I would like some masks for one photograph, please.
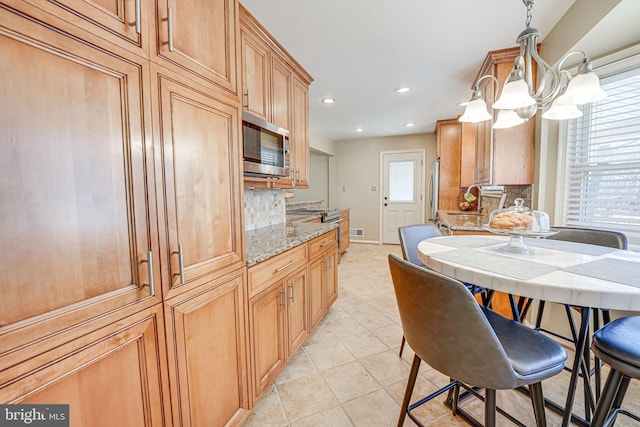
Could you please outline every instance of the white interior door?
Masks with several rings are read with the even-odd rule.
[[[420,223],[424,222],[424,192],[425,180],[424,175],[424,150],[417,150],[413,151],[381,152],[382,175],[381,210],[382,243],[389,244],[399,244],[398,227],[405,225]]]

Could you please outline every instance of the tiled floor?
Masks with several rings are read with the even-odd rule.
[[[245,426],[299,426],[340,427],[344,426],[383,427],[396,425],[413,354],[410,348],[406,348],[402,358],[397,357],[402,333],[386,257],[391,253],[401,256],[400,247],[391,245],[352,244],[339,263],[339,299],[277,378],[275,383],[256,405]],[[440,397],[418,408],[414,413],[427,425],[447,427],[468,425],[458,417],[452,416]],[[498,404],[528,426],[534,424],[530,400],[521,393],[513,391],[498,391]],[[413,398],[417,400],[438,389],[447,382],[447,378],[423,364]],[[568,373],[563,373],[543,383],[544,396],[564,403],[565,386],[568,382]],[[640,414],[640,387],[634,380],[625,400],[625,407]],[[461,405],[481,420],[483,412],[482,403],[476,399],[469,399]],[[561,417],[547,410],[548,426],[560,426]],[[615,426],[640,426],[637,422],[621,416]],[[497,425],[513,425],[499,415]],[[413,422],[407,418],[404,425],[413,426]],[[576,400],[583,400],[579,390]]]

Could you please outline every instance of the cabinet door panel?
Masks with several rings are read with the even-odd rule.
[[[325,308],[327,309],[337,300],[338,294],[338,257],[337,248],[336,248],[327,253],[327,259],[328,265],[326,273],[325,294]]]
[[[325,313],[324,304],[324,268],[326,261],[326,257],[323,256],[310,263],[309,274],[309,307],[311,322],[311,326],[315,327],[322,318]]]
[[[174,425],[221,426],[231,421],[237,422],[248,415],[248,382],[246,369],[244,301],[244,280],[241,274],[220,285],[206,285],[199,287],[197,293],[178,297],[166,304],[168,340],[173,352],[169,355],[172,390],[175,402]]]
[[[239,107],[222,103],[205,92],[198,91],[163,74],[158,74],[158,96],[160,107],[157,123],[162,140],[164,164],[164,183],[166,207],[171,286],[182,285],[180,262],[181,257],[185,283],[211,273],[221,274],[240,265],[243,257],[240,184],[238,131],[239,123]]]
[[[242,50],[243,90],[243,108],[248,111],[268,121],[270,116],[269,101],[270,98],[269,93],[270,88],[269,55],[268,48],[257,40],[250,34],[243,31],[241,35],[242,37]]]
[[[85,426],[107,427],[118,426],[162,426],[170,422],[166,378],[166,360],[162,357],[165,352],[162,328],[162,306],[158,303],[153,309],[142,312],[82,337],[38,358],[38,364],[28,376],[20,377],[5,387],[0,387],[0,400],[4,403],[41,404],[70,404],[70,425],[74,427]]]
[[[271,383],[286,361],[284,305],[284,290],[281,285],[277,285],[271,290],[266,292],[260,297],[250,302],[250,314],[252,365],[254,383],[253,387],[254,401],[258,398]]]
[[[307,272],[306,267],[296,274],[287,278],[285,285],[287,289],[287,303],[289,356],[291,356],[302,344],[307,337],[309,333],[308,298]]]
[[[156,0],[158,7],[158,30],[159,34],[158,55],[206,80],[235,94],[237,81],[236,70],[237,64],[236,41],[237,19],[237,2],[230,0]],[[169,10],[171,10],[172,19],[169,23]]]
[[[293,181],[296,188],[309,188],[309,112],[308,85],[299,79],[294,77],[293,92],[292,122],[291,129],[291,150],[293,159],[292,163],[294,171]]]
[[[150,26],[154,23],[148,19],[152,14],[151,2],[143,0],[49,0],[4,0],[3,2],[29,15],[34,16],[81,38],[101,43],[91,36],[95,35],[112,43],[148,58],[150,37],[153,32]],[[39,9],[61,18],[57,20],[40,14]]]
[[[138,58],[123,51],[121,56],[100,51],[3,10],[0,14],[0,47],[2,82],[0,86],[0,98],[6,101],[0,115],[0,197],[2,204],[0,227],[0,282],[3,288],[0,303],[0,327],[60,309],[57,321],[40,325],[39,336],[85,318],[87,314],[103,313],[150,295],[148,253],[158,256],[156,224],[151,211],[155,206],[152,184],[153,170],[150,129],[144,119],[146,112],[144,87],[148,85],[148,68],[134,62]],[[22,331],[19,339],[28,339],[29,332]]]
[[[290,114],[292,79],[292,73],[288,67],[281,61],[272,55],[271,82],[272,103],[271,108],[271,120],[274,124],[290,131]]]

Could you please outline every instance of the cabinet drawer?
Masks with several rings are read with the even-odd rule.
[[[329,232],[322,235],[312,240],[309,244],[309,254],[310,258],[313,258],[319,254],[333,247],[337,246],[338,241],[337,232],[337,228]]]
[[[275,280],[279,279],[299,268],[306,265],[307,259],[306,245],[303,244],[249,268],[248,270],[249,290],[249,297],[253,296],[265,289]]]

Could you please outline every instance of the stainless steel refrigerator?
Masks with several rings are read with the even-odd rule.
[[[431,170],[428,189],[430,213],[429,220],[435,222],[436,220],[436,214],[438,210],[439,188],[439,183],[440,161],[436,158],[431,165]]]

